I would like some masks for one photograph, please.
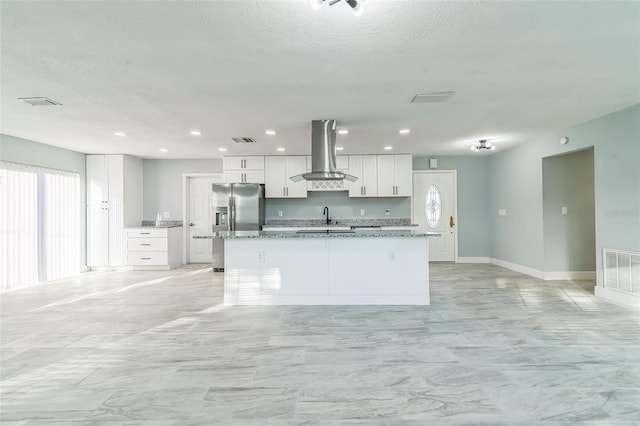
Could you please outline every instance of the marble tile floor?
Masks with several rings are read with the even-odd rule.
[[[575,425],[640,425],[640,313],[595,299],[590,282],[543,281],[492,265],[431,264],[431,307],[407,306],[223,307],[222,302],[222,276],[206,265],[192,265],[171,271],[89,273],[40,287],[1,294],[0,425],[161,425]]]

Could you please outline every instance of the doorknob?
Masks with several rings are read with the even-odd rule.
[[[450,220],[449,222],[450,228],[453,228],[455,224],[454,225],[454,221],[453,216],[450,216]]]
[[[190,223],[189,226],[195,226],[195,224],[194,223]]]

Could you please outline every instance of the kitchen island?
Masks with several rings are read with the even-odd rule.
[[[223,238],[225,243],[224,305],[429,305],[428,250],[427,237],[439,234],[414,231],[396,231],[374,230],[360,231],[330,230],[326,231],[272,232],[252,231],[220,232],[204,238]]]

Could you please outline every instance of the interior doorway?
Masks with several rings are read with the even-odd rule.
[[[211,206],[212,188],[212,183],[223,182],[223,177],[221,173],[211,174],[195,173],[183,175],[184,191],[183,189],[184,231],[184,263],[211,263],[212,259],[212,241],[209,239],[194,239],[193,236],[211,236],[212,232],[213,218]]]
[[[544,259],[545,275],[554,279],[595,279],[596,262],[595,223],[594,149],[590,148],[563,154],[542,159],[543,197]]]
[[[428,237],[429,251],[429,261],[436,261],[455,262],[457,258],[457,207],[456,203],[457,197],[457,175],[455,170],[443,170],[441,171],[414,171],[413,178],[412,216],[413,223],[418,225],[418,230],[423,231],[439,232],[441,237]]]

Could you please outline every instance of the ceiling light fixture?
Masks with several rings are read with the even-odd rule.
[[[344,147],[336,147],[336,151],[343,151],[344,149]]]
[[[276,135],[276,131],[275,130],[267,129],[269,130],[265,130],[265,134],[271,136]]]
[[[409,129],[402,129],[398,132],[401,134],[408,134],[412,131]]]
[[[164,148],[160,148],[159,151],[164,153],[168,152],[168,149]]]
[[[386,146],[385,145],[384,150],[391,150],[394,148],[391,146]]]
[[[349,130],[345,129],[340,129],[342,130],[338,130],[338,134],[345,135],[349,133]]]
[[[485,140],[481,140],[469,148],[473,151],[478,152],[482,150],[494,150],[495,146]]]
[[[282,147],[275,148],[278,150],[276,151],[283,152],[285,151],[285,148],[283,147]]]
[[[202,132],[198,130],[191,130],[189,133],[194,136],[201,136],[202,134]]]
[[[356,16],[360,16],[363,12],[363,8],[362,4],[363,0],[344,0],[345,3],[349,5],[352,9],[352,13]],[[331,6],[341,1],[342,0],[310,0],[312,8],[316,9],[320,9],[322,5],[326,2]]]
[[[113,135],[122,137],[127,136],[127,134],[123,132],[114,132]]]
[[[222,152],[226,152],[228,150],[225,148],[219,148],[218,151]]]

